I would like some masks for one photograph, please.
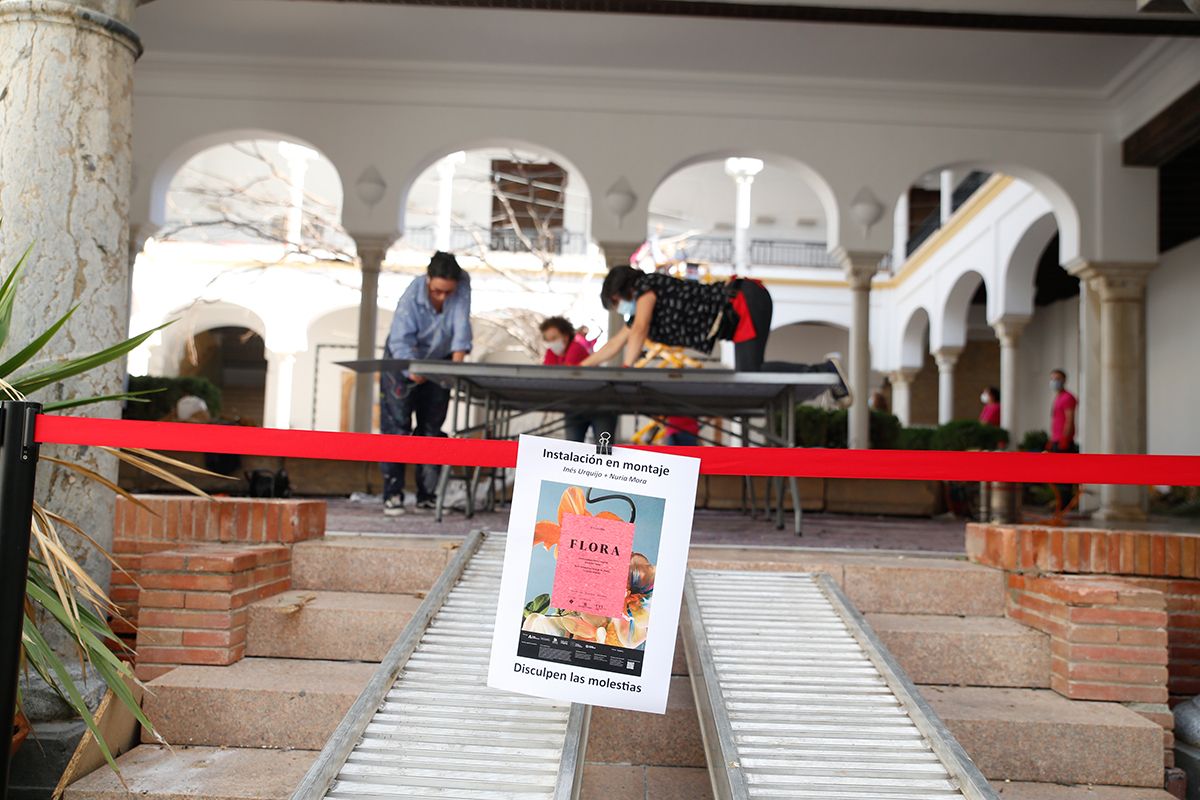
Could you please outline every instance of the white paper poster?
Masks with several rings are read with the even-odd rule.
[[[598,454],[597,446],[523,435],[520,441],[502,581],[495,623],[488,686],[553,699],[657,713],[665,711],[692,526],[699,459],[617,447],[608,455]]]

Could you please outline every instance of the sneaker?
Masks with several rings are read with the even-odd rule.
[[[415,509],[419,511],[432,511],[436,510],[436,501],[433,499],[426,499],[424,500],[419,500],[415,505]]]
[[[403,498],[399,496],[388,497],[384,501],[383,510],[384,516],[394,517],[401,516],[406,513],[403,503]]]

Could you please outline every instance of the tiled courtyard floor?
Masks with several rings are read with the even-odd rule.
[[[803,537],[795,537],[791,529],[791,515],[787,516],[785,530],[777,530],[773,523],[760,518],[754,519],[737,511],[699,510],[695,515],[693,543],[699,545],[837,548],[923,551],[962,553],[964,546],[964,524],[962,520],[868,516],[816,513],[804,514]],[[462,535],[474,529],[506,530],[508,522],[507,509],[491,513],[479,513],[467,520],[462,512],[447,512],[441,524],[435,521],[432,513],[412,513],[393,518],[383,516],[379,502],[357,502],[342,498],[329,498],[327,531],[339,533],[366,533],[408,535]]]

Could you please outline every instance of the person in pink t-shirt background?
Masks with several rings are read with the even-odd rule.
[[[981,394],[980,400],[983,405],[979,418],[980,423],[996,427],[999,427],[1001,423],[1000,400],[1000,394],[999,389],[993,386],[988,386]]]
[[[577,366],[591,353],[588,340],[579,334],[569,320],[560,316],[552,316],[543,320],[539,327],[547,349],[542,360],[545,365]],[[579,442],[585,441],[589,427],[597,441],[601,433],[609,432],[615,440],[617,415],[604,413],[593,413],[586,410],[565,413],[564,432],[568,440]]]
[[[1046,449],[1052,452],[1079,452],[1075,442],[1076,428],[1076,411],[1078,404],[1076,397],[1065,388],[1067,374],[1062,369],[1055,369],[1050,374],[1050,386],[1054,396],[1052,405],[1050,437]]]

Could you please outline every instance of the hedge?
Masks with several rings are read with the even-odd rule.
[[[1008,433],[1002,429],[972,420],[958,420],[933,428],[903,428],[895,415],[872,410],[870,419],[869,436],[871,447],[876,449],[935,450],[997,450],[1008,440]],[[828,410],[810,405],[798,405],[795,410],[797,445],[804,447],[847,448],[848,412],[844,409]]]

